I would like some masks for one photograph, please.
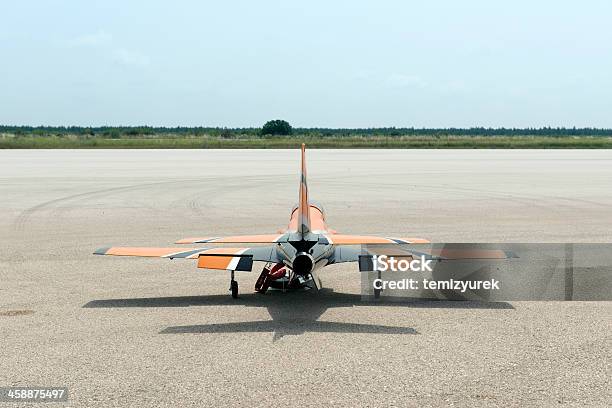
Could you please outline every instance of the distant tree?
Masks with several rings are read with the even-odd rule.
[[[290,135],[292,132],[292,128],[290,124],[286,121],[282,120],[272,120],[265,123],[261,130],[261,135]]]
[[[220,133],[220,137],[224,139],[229,139],[234,137],[234,135],[230,129],[224,128],[223,129]]]

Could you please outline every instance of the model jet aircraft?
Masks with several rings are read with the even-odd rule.
[[[205,247],[183,248],[111,247],[97,249],[93,254],[102,255],[196,259],[198,268],[231,271],[230,292],[235,299],[238,295],[238,283],[235,279],[234,271],[251,271],[254,261],[267,262],[254,287],[257,292],[264,293],[270,288],[298,288],[306,286],[316,289],[321,289],[321,282],[316,272],[327,265],[349,262],[358,262],[363,252],[360,245],[396,247],[412,244],[429,243],[426,239],[414,238],[395,238],[360,235],[349,235],[339,234],[328,227],[323,206],[309,200],[306,172],[305,153],[305,144],[301,146],[301,169],[298,204],[292,209],[289,224],[286,230],[278,234],[187,238],[179,240],[175,244],[269,244],[264,246],[244,247]]]
[[[357,246],[367,244],[396,244],[427,243],[427,240],[415,238],[392,238],[371,236],[339,234],[328,227],[323,206],[309,200],[305,158],[305,144],[301,146],[301,169],[298,204],[292,209],[288,227],[283,233],[275,234],[219,237],[201,237],[180,239],[176,244],[269,244],[264,246],[244,247],[151,248],[143,247],[109,247],[97,249],[93,254],[102,255],[196,259],[198,268],[225,270],[231,271],[230,291],[235,299],[238,295],[238,283],[235,279],[234,271],[251,271],[254,261],[262,261],[266,264],[256,284],[256,291],[263,293],[270,287],[295,288],[305,286],[320,288],[321,282],[317,275],[318,270],[327,265],[348,262],[357,262],[361,253]]]

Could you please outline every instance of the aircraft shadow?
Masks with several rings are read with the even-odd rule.
[[[166,327],[160,334],[268,332],[274,333],[274,341],[285,335],[297,335],[308,332],[357,333],[395,334],[419,334],[411,327],[324,321],[318,320],[327,309],[339,307],[380,306],[389,306],[415,308],[451,308],[492,309],[514,309],[508,302],[446,301],[442,300],[404,299],[397,301],[385,298],[369,301],[363,300],[360,294],[337,293],[330,289],[323,289],[318,291],[298,291],[287,293],[272,291],[265,295],[255,293],[243,294],[237,299],[233,299],[228,295],[218,295],[115,299],[93,300],[82,306],[86,308],[177,307],[202,306],[232,306],[265,307],[271,316],[271,320]]]
[[[222,333],[267,332],[274,333],[276,339],[286,335],[299,335],[306,332],[349,333],[397,334],[418,334],[416,330],[410,327],[375,325],[339,322],[335,322],[301,319],[288,319],[284,320],[276,320],[244,322],[201,325],[179,326],[172,326],[165,329],[159,333],[164,334],[199,333]]]

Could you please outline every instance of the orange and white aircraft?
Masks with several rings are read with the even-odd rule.
[[[230,292],[235,299],[238,295],[238,285],[233,271],[252,271],[253,261],[262,261],[266,264],[256,284],[255,290],[264,294],[269,287],[293,288],[307,286],[318,289],[322,286],[316,271],[327,265],[348,262],[357,262],[362,252],[360,245],[391,245],[425,243],[430,241],[417,238],[398,238],[339,234],[327,226],[325,213],[322,206],[309,200],[306,172],[305,155],[305,147],[302,143],[301,152],[301,169],[298,204],[292,209],[288,227],[283,233],[275,234],[219,237],[198,237],[181,239],[175,244],[269,244],[264,246],[244,247],[201,247],[187,248],[107,247],[96,250],[93,254],[102,255],[196,259],[199,268],[231,271]]]

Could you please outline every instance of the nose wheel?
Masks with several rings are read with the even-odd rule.
[[[238,298],[239,287],[238,283],[234,278],[234,271],[231,271],[231,276],[230,289],[232,298],[236,299],[237,298]]]

